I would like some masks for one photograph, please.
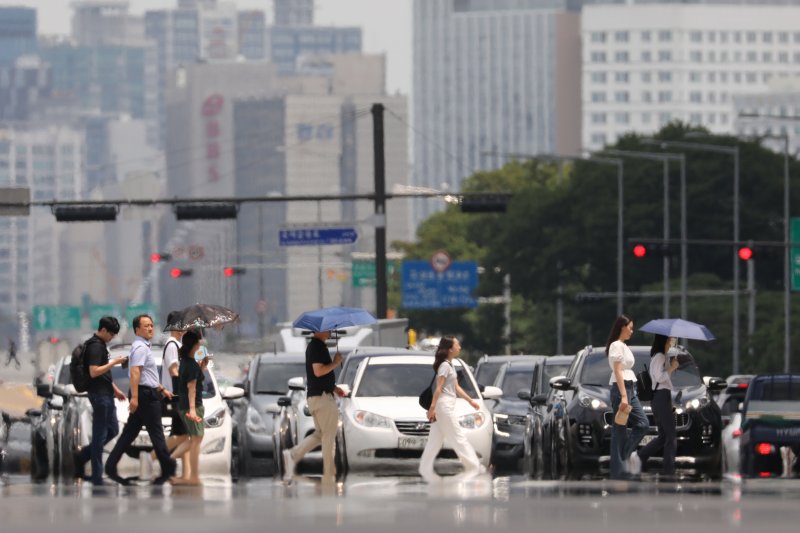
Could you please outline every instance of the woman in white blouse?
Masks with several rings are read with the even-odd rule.
[[[663,476],[672,477],[675,473],[676,439],[676,429],[672,399],[673,385],[671,379],[673,372],[678,368],[679,364],[676,357],[670,357],[670,350],[674,347],[676,339],[656,334],[651,349],[651,361],[649,371],[654,391],[651,405],[655,421],[658,428],[658,437],[637,452],[642,463],[663,449]]]
[[[633,334],[633,321],[625,315],[620,315],[613,324],[606,345],[606,352],[612,372],[609,383],[612,409],[615,414],[620,409],[626,410],[631,407],[627,427],[612,423],[612,429],[610,449],[610,479],[625,479],[630,475],[640,474],[641,463],[636,452],[638,445],[649,429],[649,423],[638,399],[636,387],[636,376],[633,370],[635,357],[626,343]]]
[[[434,482],[441,478],[434,472],[434,461],[445,441],[452,447],[464,467],[462,478],[468,478],[480,474],[482,470],[477,454],[465,436],[455,413],[456,397],[462,397],[477,411],[481,405],[469,396],[458,384],[456,371],[452,362],[459,354],[462,349],[457,338],[445,335],[440,341],[436,353],[433,368],[436,373],[431,406],[427,413],[427,418],[431,422],[429,436],[421,457],[419,471],[425,481]]]

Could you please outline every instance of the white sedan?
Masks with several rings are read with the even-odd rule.
[[[416,473],[423,448],[426,444],[430,427],[425,412],[418,402],[419,393],[432,382],[434,374],[432,368],[434,357],[426,355],[401,355],[367,358],[360,364],[352,391],[341,403],[342,432],[338,444],[341,448],[349,470],[373,469],[379,467]],[[454,363],[461,387],[481,405],[477,411],[461,398],[457,399],[455,408],[466,437],[478,454],[481,464],[488,466],[490,460],[493,431],[491,413],[482,400],[499,398],[503,392],[495,387],[486,387],[482,398],[472,374],[467,366],[455,359]],[[452,448],[446,443],[438,458],[437,465],[449,471],[455,470],[459,463]]]

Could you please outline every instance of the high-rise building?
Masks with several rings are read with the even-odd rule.
[[[737,95],[765,92],[772,82],[794,76],[800,63],[800,7],[767,5],[712,5],[657,4],[653,5],[610,5],[585,7],[582,14],[583,68],[582,84],[583,116],[583,146],[597,149],[628,132],[652,133],[673,120],[704,126],[713,132],[730,133],[734,131],[734,99]]]
[[[783,80],[777,80],[771,83],[768,91],[734,96],[733,101],[733,112],[735,133],[742,137],[763,137],[763,143],[776,151],[782,152],[784,148],[784,140],[780,137],[787,135],[790,154],[796,154],[800,148],[800,123],[792,119],[800,116],[800,79],[795,77]]]
[[[37,9],[22,7],[0,7],[0,64],[10,65],[21,55],[35,54],[37,50]]]
[[[413,116],[415,129],[412,179],[414,185],[439,190],[458,190],[463,179],[476,171],[498,168],[507,161],[503,153],[535,154],[544,152],[577,153],[580,148],[580,72],[579,14],[566,12],[563,2],[539,0],[414,0],[414,105]],[[414,221],[418,222],[439,208],[437,202],[421,200],[415,203]]]
[[[309,26],[313,25],[314,15],[314,0],[273,0],[274,10],[274,24],[277,26]]]
[[[0,65],[0,120],[9,121],[24,121],[30,119],[38,108],[39,104],[50,98],[52,87],[51,67],[45,64],[36,56],[21,56],[11,65]]]
[[[362,50],[362,32],[360,28],[352,27],[284,26],[272,26],[267,29],[267,39],[272,61],[280,74],[292,74],[296,73],[299,60],[306,56],[310,56],[334,54],[360,54]]]
[[[141,45],[144,41],[144,27],[142,17],[129,14],[129,0],[81,0],[73,3],[72,36],[74,41],[77,45],[90,47],[108,45],[122,46],[131,45]]]
[[[245,59],[250,60],[264,60],[267,58],[266,39],[266,23],[264,11],[252,10],[247,11],[240,11],[238,14],[238,43],[239,55]]]

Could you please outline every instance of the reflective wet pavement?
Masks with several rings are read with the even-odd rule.
[[[217,531],[317,531],[333,527],[351,530],[378,532],[486,531],[494,529],[536,531],[702,531],[755,530],[797,531],[800,520],[800,480],[750,480],[740,483],[728,479],[722,483],[572,482],[529,481],[518,477],[481,477],[465,482],[447,481],[437,486],[424,485],[418,478],[350,476],[345,483],[323,487],[316,478],[301,478],[289,484],[267,479],[233,484],[226,480],[207,479],[203,488],[138,486],[94,488],[86,485],[30,484],[25,477],[9,477],[0,491],[0,521],[3,531]]]

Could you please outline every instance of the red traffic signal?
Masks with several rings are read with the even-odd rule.
[[[193,275],[192,274],[192,270],[190,269],[172,268],[170,271],[170,276],[173,278],[185,277]]]
[[[151,262],[155,263],[168,261],[172,258],[171,254],[161,253],[154,253],[150,255]]]
[[[239,275],[244,273],[245,272],[245,268],[241,267],[226,267],[223,269],[223,273],[225,277],[231,277],[235,275]]]
[[[743,247],[739,248],[738,254],[739,258],[743,261],[748,261],[752,259],[753,257],[753,252],[752,248],[744,246],[746,247]]]
[[[647,254],[647,248],[643,245],[640,244],[633,247],[633,253],[636,258],[644,258]]]

